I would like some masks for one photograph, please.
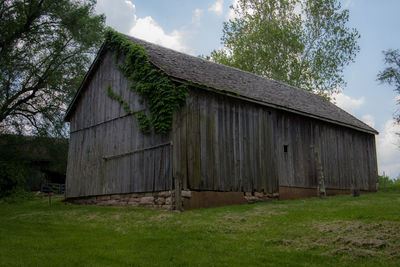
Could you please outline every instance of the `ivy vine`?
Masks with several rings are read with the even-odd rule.
[[[107,90],[107,94],[109,98],[118,101],[122,106],[124,110],[127,115],[135,115],[139,123],[139,128],[143,133],[148,134],[151,132],[151,123],[149,119],[143,112],[144,111],[131,111],[130,108],[129,104],[124,100],[123,100],[121,96],[116,93],[112,90],[111,85],[108,85]]]
[[[131,111],[128,103],[119,95],[112,90],[110,85],[107,89],[107,94],[110,98],[119,102],[122,106],[127,115],[135,115],[138,121],[140,130],[146,134],[150,133],[153,127],[156,133],[165,134],[171,130],[174,111],[178,109],[184,105],[188,96],[188,88],[187,84],[176,85],[165,73],[151,63],[148,58],[149,56],[141,46],[130,41],[123,35],[109,28],[106,32],[106,47],[115,53],[116,58],[120,55],[125,55],[125,60],[122,64],[118,64],[115,60],[116,65],[121,71],[131,82],[128,89],[135,91],[139,96],[143,98],[150,112],[149,118],[143,111]]]

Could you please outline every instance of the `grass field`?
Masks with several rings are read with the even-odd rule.
[[[278,266],[282,265],[295,266],[355,266],[400,265],[400,186],[387,188],[379,193],[362,195],[358,198],[347,196],[336,196],[321,200],[316,198],[292,201],[284,201],[188,211],[182,213],[168,212],[143,208],[81,206],[62,203],[60,199],[54,200],[50,207],[46,199],[39,199],[16,204],[0,203],[0,266],[201,266]]]

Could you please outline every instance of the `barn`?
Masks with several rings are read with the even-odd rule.
[[[375,139],[377,131],[318,95],[244,71],[208,61],[137,39],[110,31],[104,43],[68,109],[65,118],[70,124],[70,137],[66,184],[66,199],[75,203],[106,205],[141,205],[171,209],[186,209],[263,201],[317,196],[321,191],[321,180],[327,195],[347,193],[354,189],[364,192],[376,191],[377,175],[377,165]],[[182,105],[174,108],[169,129],[152,127],[142,122],[154,122],[156,116],[152,113],[158,104],[169,98],[161,96],[150,104],[144,99],[142,90],[145,79],[165,81],[179,89],[184,85],[186,94]],[[140,76],[142,80],[135,80],[142,69],[152,67],[158,77]],[[119,48],[133,47],[142,53],[125,53],[132,50],[115,50],[116,39],[123,43]],[[129,75],[129,68],[135,69],[136,75]],[[156,89],[150,93],[164,91]]]

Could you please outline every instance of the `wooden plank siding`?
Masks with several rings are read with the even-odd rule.
[[[273,146],[273,117],[276,111],[221,95],[196,89],[191,89],[189,98],[185,107],[175,114],[173,130],[174,142],[174,153],[180,153],[174,156],[174,175],[182,178],[184,189],[197,190],[230,191],[241,191],[278,192],[277,172],[275,152]]]
[[[192,88],[186,107],[176,113],[174,123],[174,153],[179,153],[173,157],[178,162],[174,166],[174,175],[179,176],[184,185],[182,189],[225,191],[262,191],[271,193],[278,192],[278,186],[317,188],[317,170],[314,152],[316,148],[320,153],[327,188],[336,189],[350,189],[354,187],[364,190],[374,190],[377,174],[377,168],[375,146],[375,136],[344,127],[251,103],[247,103],[227,96]],[[287,145],[287,153],[283,150]]]
[[[333,189],[351,189],[353,185],[357,188],[364,190],[374,190],[377,177],[377,167],[375,147],[375,135],[361,132],[351,129],[285,112],[279,112],[275,125],[277,125],[275,139],[279,181],[281,186],[289,186],[296,187],[313,188],[317,186],[317,171],[313,149],[318,149],[320,152],[325,181],[325,187]],[[284,145],[288,145],[288,151],[284,152]]]
[[[102,62],[94,73],[75,110],[70,123],[70,138],[66,187],[66,197],[73,197],[120,193],[162,191],[172,189],[172,165],[170,135],[143,134],[139,131],[137,121],[132,115],[126,116],[125,112],[118,102],[110,99],[107,95],[107,88],[110,84],[114,91],[121,95],[131,106],[131,110],[144,110],[145,106],[134,92],[127,90],[128,81],[114,65],[112,53],[106,53],[102,58]],[[107,160],[103,157],[118,156]]]

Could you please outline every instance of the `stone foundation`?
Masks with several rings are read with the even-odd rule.
[[[317,188],[306,188],[279,186],[279,193],[272,194],[261,192],[228,192],[206,191],[197,191],[181,190],[181,200],[180,204],[176,205],[175,200],[175,191],[168,191],[141,193],[137,193],[117,194],[74,198],[66,199],[69,203],[105,206],[144,206],[152,208],[158,208],[166,210],[186,210],[213,207],[271,201],[274,200],[284,200],[317,197]],[[326,189],[327,196],[342,194],[351,194],[351,190]],[[361,193],[371,193],[376,191],[367,191],[361,190]]]
[[[103,206],[144,206],[154,208],[159,208],[167,210],[172,210],[174,206],[173,199],[174,193],[170,191],[160,191],[162,192],[140,193],[114,194],[110,195],[93,196],[74,198],[66,199],[70,202],[76,204],[94,205]]]
[[[144,206],[152,208],[160,208],[166,210],[171,210],[180,209],[184,210],[232,205],[262,202],[276,200],[279,196],[279,194],[269,194],[261,192],[227,192],[205,191],[195,191],[181,190],[181,203],[182,207],[177,208],[175,202],[175,195],[174,191],[163,191],[159,192],[137,193],[117,194],[71,198],[66,201],[76,204],[106,206]]]

